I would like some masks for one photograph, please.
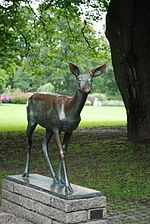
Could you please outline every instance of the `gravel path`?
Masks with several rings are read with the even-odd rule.
[[[144,205],[136,205],[133,203],[130,202],[126,204],[126,210],[121,204],[111,205],[108,202],[107,210],[108,208],[108,224],[149,224],[150,222],[150,206]]]

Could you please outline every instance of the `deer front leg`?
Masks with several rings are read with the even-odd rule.
[[[65,155],[67,151],[68,144],[70,140],[72,133],[73,132],[65,132],[63,142],[62,147],[64,154]],[[58,172],[58,180],[60,187],[62,184],[62,187],[65,183],[64,180],[62,176],[64,175],[62,175],[63,171],[62,173],[63,169],[63,167],[62,160],[59,161]]]
[[[59,150],[60,156],[60,160],[61,158],[63,168],[65,183],[65,193],[68,194],[72,194],[73,192],[73,190],[69,182],[67,170],[66,164],[66,160],[64,152],[60,139],[59,132],[57,131],[53,134],[55,134],[55,138],[56,144]]]
[[[48,155],[48,144],[53,134],[53,132],[48,130],[46,130],[46,134],[45,137],[42,142],[42,150],[44,154],[46,161],[47,161],[50,173],[50,174],[53,179],[54,184],[57,184],[58,182],[58,181],[55,174],[53,167]]]

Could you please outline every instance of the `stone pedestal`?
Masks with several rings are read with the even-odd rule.
[[[83,224],[106,224],[106,198],[97,191],[75,185],[71,185],[74,191],[73,195],[65,195],[64,190],[53,186],[52,180],[51,178],[35,174],[31,174],[28,180],[23,179],[21,175],[9,176],[3,180],[2,195],[2,209],[6,212],[8,212],[37,224],[70,224],[74,223]]]

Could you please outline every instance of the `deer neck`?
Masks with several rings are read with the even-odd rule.
[[[84,93],[79,90],[78,89],[72,99],[72,103],[71,112],[74,116],[80,116],[80,114],[83,108],[87,98],[87,94]]]

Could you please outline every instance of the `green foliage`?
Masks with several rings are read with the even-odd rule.
[[[24,92],[33,92],[37,91],[37,88],[45,82],[43,76],[40,77],[33,74],[32,71],[33,70],[26,69],[27,64],[26,60],[23,60],[21,66],[17,68],[8,80],[7,85],[8,86],[12,89],[19,89]]]
[[[65,0],[63,1],[57,0],[50,2],[46,0],[43,1],[36,10],[30,0],[21,5],[18,0],[12,1],[6,2],[7,7],[0,7],[0,12],[2,16],[2,29],[7,37],[2,36],[1,38],[7,39],[7,42],[1,41],[0,52],[4,54],[1,57],[1,63],[9,77],[8,82],[0,81],[0,91],[2,92],[5,87],[18,88],[24,91],[37,91],[38,88],[46,83],[50,83],[54,86],[55,92],[68,95],[74,94],[76,87],[76,79],[69,73],[67,65],[68,61],[72,61],[81,67],[81,71],[88,72],[95,66],[101,63],[105,63],[110,64],[110,51],[108,43],[104,35],[98,34],[93,30],[92,24],[92,20],[98,20],[101,16],[101,11],[106,10],[109,0],[85,1],[76,0],[72,1]],[[119,92],[114,79],[112,69],[107,69],[105,75],[94,80],[93,92],[104,93],[109,98],[116,98],[120,97]],[[86,10],[83,10],[83,4]]]
[[[20,96],[16,97],[12,98],[12,99],[10,103],[17,104],[26,104],[27,102],[28,97],[26,96]]]
[[[20,4],[21,2],[17,0],[15,1],[16,0],[12,1],[2,1],[5,3],[0,3],[0,28],[1,26],[0,33],[0,43],[1,41],[0,50],[0,61],[3,68],[7,68],[11,65],[10,64],[14,62],[18,63],[18,56],[22,54],[21,52],[25,49],[23,45],[22,44],[22,48],[20,44],[21,43],[23,38],[21,36],[21,30],[25,28],[25,22],[27,22],[22,19],[21,13],[22,15],[21,10],[22,6]]]
[[[98,98],[99,101],[103,101],[107,100],[107,96],[105,94],[99,93],[92,93],[93,96],[97,98]]]
[[[79,65],[82,71],[88,71],[98,64],[104,61],[109,61],[110,57],[108,44],[104,38],[104,37],[97,36],[91,25],[86,24],[78,17],[73,17],[68,13],[66,17],[66,10],[64,9],[49,8],[46,14],[43,14],[42,17],[44,24],[45,29],[43,31],[43,27],[39,26],[35,32],[38,32],[38,37],[36,40],[36,46],[34,43],[34,49],[32,50],[32,55],[27,55],[29,56],[24,61],[24,66],[27,71],[32,74],[35,74],[41,82],[45,82],[40,84],[51,82],[54,87],[56,92],[69,95],[73,94],[76,88],[76,83],[75,78],[68,71],[67,61],[72,61]],[[33,55],[38,55],[38,57],[31,56]]]
[[[18,104],[25,104],[27,103],[27,99],[34,93],[25,93],[20,90],[21,89],[13,89],[13,92],[12,89],[7,88],[5,92],[2,96],[2,98],[1,96],[3,102],[5,103]]]
[[[12,88],[19,89],[25,92],[33,91],[35,89],[34,82],[34,77],[30,75],[25,71],[21,68],[17,68],[19,69],[14,73],[14,75],[12,79]]]
[[[106,94],[107,98],[110,99],[121,99],[121,96],[117,85],[116,82],[113,71],[112,67],[109,64],[106,69],[105,74],[101,76],[96,78],[95,80],[94,78],[93,88],[93,92],[97,92]]]
[[[93,56],[95,53],[95,46],[99,49],[99,44],[94,43],[95,34],[93,32],[90,24],[93,15],[94,20],[94,12],[90,16],[90,21],[88,17],[84,22],[81,22],[80,14],[81,15],[83,10],[80,10],[81,4],[88,7],[88,6],[94,9],[93,11],[98,10],[98,8],[102,7],[103,3],[108,1],[97,1],[90,3],[86,1],[74,1],[72,2],[67,0],[63,1],[54,1],[50,2],[46,0],[41,2],[42,4],[39,3],[39,8],[35,10],[32,4],[31,5],[32,1],[21,1],[25,3],[20,5],[20,1],[15,0],[11,1],[7,1],[0,7],[1,23],[0,21],[2,34],[0,37],[1,43],[1,61],[3,66],[7,66],[12,60],[18,64],[21,63],[22,59],[29,57],[33,59],[41,61],[40,57],[47,52],[47,55],[50,60],[53,61],[53,52],[55,56],[57,51],[66,55],[66,50],[74,54],[73,57],[76,58],[76,53],[73,53],[75,45],[76,44],[81,47],[81,45],[85,45],[83,50],[87,51],[88,48],[93,50]],[[64,49],[60,52],[61,47],[64,46]],[[49,51],[51,52],[49,55]]]
[[[32,94],[33,93],[25,93],[20,90],[21,89],[16,89],[14,90],[12,91],[14,92],[10,92],[10,94],[12,98],[10,103],[17,104],[26,104],[28,99]]]
[[[46,83],[48,84],[45,84],[41,86],[36,90],[39,92],[53,92],[54,90],[54,86],[50,83]]]
[[[6,74],[4,69],[0,69],[0,92],[1,94],[4,90],[6,83]]]

